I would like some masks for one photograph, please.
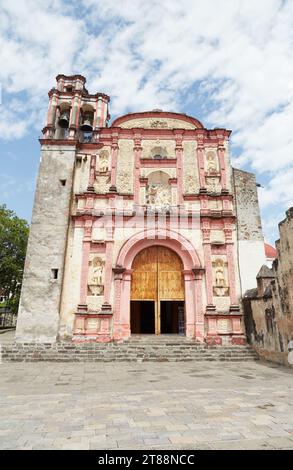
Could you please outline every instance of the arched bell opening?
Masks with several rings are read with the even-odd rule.
[[[58,139],[67,139],[68,137],[68,131],[70,123],[70,119],[71,107],[69,103],[65,102],[59,104],[57,111],[55,128],[56,128],[55,134],[55,138]]]
[[[83,142],[89,142],[92,140],[92,136],[94,119],[94,108],[90,105],[86,104],[82,106],[80,114],[79,130],[80,132],[80,140]]]

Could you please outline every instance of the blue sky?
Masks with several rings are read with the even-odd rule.
[[[259,194],[265,237],[272,242],[278,237],[277,225],[293,201],[293,1],[269,0],[177,0],[73,0],[2,0],[0,8],[0,73],[1,91],[0,136],[0,203],[5,203],[20,216],[30,220],[39,158],[39,137],[45,121],[48,99],[47,92],[55,83],[57,73],[79,73],[87,76],[87,87],[90,92],[102,91],[111,96],[110,110],[112,118],[130,111],[140,111],[157,108],[190,114],[201,120],[206,127],[224,127],[232,130],[231,147],[232,163],[236,166],[256,173],[258,182],[262,184]]]

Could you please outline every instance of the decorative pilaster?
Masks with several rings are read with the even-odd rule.
[[[205,223],[202,228],[203,243],[204,257],[206,277],[206,282],[207,304],[208,309],[214,308],[213,303],[213,287],[212,264],[211,250],[210,235],[210,227],[208,223]]]
[[[232,229],[230,228],[224,228],[225,237],[226,245],[226,250],[228,266],[229,285],[230,293],[230,300],[232,309],[234,308],[233,307],[237,306],[238,302],[236,291],[236,277],[235,273],[234,252],[233,254],[234,244],[232,238]]]
[[[197,153],[198,168],[199,178],[200,188],[200,192],[206,192],[205,170],[204,165],[204,145],[202,140],[198,140]]]
[[[225,157],[225,148],[223,142],[219,142],[218,149],[217,148],[219,162],[221,175],[221,180],[222,192],[226,193],[228,191],[227,186],[226,168]]]
[[[195,337],[195,283],[193,273],[192,271],[186,271],[183,271],[185,290],[185,308],[186,316],[185,329],[185,333],[187,337]]]
[[[80,111],[81,103],[81,93],[80,91],[76,91],[74,96],[72,100],[72,111],[70,116],[69,135],[69,139],[74,139],[75,137],[76,131],[78,128]]]
[[[123,279],[121,285],[121,293],[120,316],[120,325],[122,338],[126,338],[130,336],[130,325],[129,321],[130,315],[130,305],[131,283],[131,278],[132,270],[126,270],[123,274]]]
[[[102,98],[103,97],[99,96],[97,101],[96,103],[96,107],[94,116],[93,127],[94,130],[99,129],[101,126],[101,106]]]
[[[113,137],[111,148],[111,180],[110,191],[116,191],[116,181],[117,169],[118,147],[118,133],[116,136],[116,133]]]
[[[50,96],[50,101],[47,118],[47,127],[55,127],[55,123],[56,113],[58,102],[58,96],[57,91],[53,91],[51,95]]]
[[[177,196],[178,203],[180,206],[183,202],[183,154],[182,137],[183,131],[175,131],[175,137],[176,141],[175,148],[175,152],[177,163],[177,170],[178,192],[178,198]]]
[[[125,270],[125,268],[121,267],[115,267],[114,269],[113,267],[114,281],[114,315],[113,336],[114,340],[118,340],[122,338],[122,334],[120,326],[120,319],[121,297],[121,293],[123,274]]]
[[[89,257],[91,240],[92,230],[92,220],[86,220],[84,226],[83,250],[82,257],[81,277],[80,286],[80,302],[78,306],[78,312],[87,312],[87,297],[88,279],[88,275]]]
[[[141,140],[140,135],[135,135],[134,138],[134,149],[133,147],[134,153],[134,180],[133,184],[134,190],[134,202],[139,205],[140,187],[139,181],[140,175],[140,161],[142,148],[141,145]]]
[[[94,191],[94,184],[96,176],[96,155],[91,155],[90,169],[89,174],[89,181],[87,190],[90,191]]]
[[[112,269],[113,247],[113,242],[114,244],[113,235],[113,227],[107,227],[105,228],[106,232],[106,250],[105,263],[104,294],[104,304],[109,305],[110,305],[111,284],[112,278]],[[112,219],[111,222],[112,224]]]
[[[195,335],[196,339],[203,342],[204,340],[204,313],[203,309],[202,290],[202,282],[205,270],[201,268],[202,269],[192,269],[195,277]]]

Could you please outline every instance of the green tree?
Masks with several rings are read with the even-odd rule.
[[[6,301],[6,306],[10,307],[13,312],[16,313],[18,308],[23,273],[26,250],[29,230],[28,223],[23,219],[18,218],[16,214],[11,210],[7,209],[5,205],[0,205],[0,290]]]

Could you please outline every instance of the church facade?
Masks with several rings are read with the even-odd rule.
[[[260,219],[255,178],[253,174],[232,168],[229,153],[229,139],[231,131],[222,128],[207,129],[196,119],[185,114],[156,110],[126,114],[117,118],[109,125],[109,97],[102,93],[90,94],[85,87],[85,78],[80,75],[69,76],[57,75],[57,87],[50,90],[47,120],[41,140],[41,157],[23,281],[16,336],[18,342],[51,342],[66,340],[77,342],[105,342],[125,340],[136,334],[176,334],[211,344],[244,344],[245,337],[241,298],[246,289],[255,287],[255,275],[266,259]]]

